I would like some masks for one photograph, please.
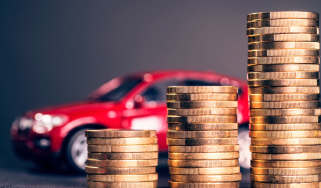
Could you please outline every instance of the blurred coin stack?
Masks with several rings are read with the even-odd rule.
[[[240,169],[238,161],[239,155],[238,135],[237,112],[237,88],[232,86],[170,86],[167,90],[168,124],[168,131],[167,140],[169,148],[169,154],[170,186],[174,188],[222,188],[220,187],[229,188],[239,187],[239,182],[241,179]]]
[[[253,187],[273,187],[277,188],[302,187],[318,187],[321,180],[321,145],[319,101],[319,47],[319,24],[318,13],[294,11],[255,13],[249,14],[247,18],[248,50],[248,78],[250,101],[251,150],[252,154],[251,169],[251,179]]]
[[[88,146],[88,158],[86,164],[86,168],[88,187],[97,188],[137,188],[135,187],[144,188],[150,188],[157,187],[158,176],[156,172],[156,167],[158,163],[158,147],[156,133],[155,131],[145,130],[121,130],[103,129],[101,130],[87,130],[86,134]]]

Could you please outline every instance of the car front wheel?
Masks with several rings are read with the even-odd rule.
[[[80,129],[71,136],[67,144],[66,152],[66,156],[68,165],[72,168],[72,170],[83,173],[85,168],[85,163],[87,159],[88,155],[87,148],[87,143],[86,139],[85,132],[86,129]]]
[[[239,159],[239,163],[242,168],[249,169],[250,167],[251,159],[251,155],[250,148],[251,140],[249,136],[249,131],[248,126],[244,126],[239,128],[238,142],[240,147],[239,153],[240,153]]]

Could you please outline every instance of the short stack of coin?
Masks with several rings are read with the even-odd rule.
[[[169,183],[172,188],[228,188],[239,187],[239,182],[241,179],[240,169],[238,160],[239,156],[238,134],[237,113],[237,88],[232,86],[170,86],[167,90],[168,124],[168,129],[167,140],[169,148],[169,168],[171,177]]]
[[[88,187],[97,188],[124,188],[150,188],[157,187],[158,174],[156,172],[156,167],[158,163],[158,147],[156,133],[155,131],[145,130],[124,130],[103,129],[99,130],[87,130],[86,134],[88,146],[88,159],[86,163],[86,169],[88,183]]]
[[[252,156],[251,167],[251,179],[253,187],[273,187],[277,188],[302,187],[318,187],[321,180],[321,145],[319,99],[319,62],[319,20],[317,12],[284,11],[280,12],[252,13],[247,16],[248,50],[248,77],[250,105],[251,147]]]

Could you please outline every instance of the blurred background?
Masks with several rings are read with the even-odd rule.
[[[103,83],[116,76],[125,75],[129,72],[164,69],[210,70],[246,80],[247,41],[246,32],[246,15],[252,12],[278,10],[303,10],[321,12],[321,1],[317,0],[304,1],[300,0],[264,1],[245,0],[241,1],[226,0],[222,1],[204,0],[145,0],[135,1],[131,0],[87,1],[78,0],[62,1],[43,1],[31,0],[27,1],[9,0],[0,2],[0,78],[1,82],[0,103],[1,107],[0,112],[1,125],[0,130],[0,169],[24,169],[27,163],[16,158],[11,150],[9,130],[12,121],[27,110],[84,99],[95,89]]]

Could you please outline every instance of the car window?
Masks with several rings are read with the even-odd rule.
[[[222,85],[218,82],[212,82],[201,80],[185,80],[184,83],[184,85],[189,86],[215,86]]]
[[[155,83],[148,87],[142,94],[142,95],[147,102],[165,102],[166,100],[166,90],[168,86],[173,86],[180,85],[184,84],[182,82],[176,79],[169,79],[171,80],[166,80],[158,82]]]
[[[202,80],[192,79],[179,80],[175,79],[170,79],[172,80],[161,81],[154,84],[148,87],[142,94],[142,95],[147,102],[165,102],[166,100],[166,90],[168,86],[216,86],[223,85],[219,82],[214,82]],[[239,94],[242,92],[240,88],[239,89]]]
[[[139,77],[129,77],[122,80],[119,86],[108,92],[100,96],[96,97],[96,99],[94,100],[106,102],[107,101],[119,101],[135,87],[143,81],[143,79]]]

